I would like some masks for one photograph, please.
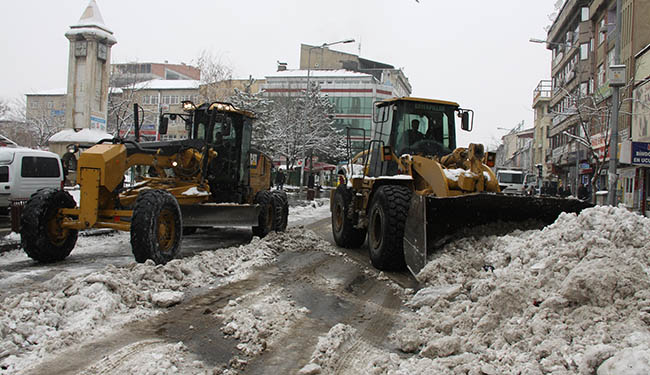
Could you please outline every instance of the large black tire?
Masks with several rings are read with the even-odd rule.
[[[288,215],[289,211],[288,198],[286,192],[279,190],[273,190],[272,193],[274,209],[274,220],[273,227],[275,231],[281,232],[285,231],[288,225]]]
[[[354,227],[357,215],[356,213],[350,213],[350,206],[353,196],[353,191],[348,189],[343,185],[339,185],[335,191],[334,195],[331,215],[332,223],[333,236],[337,245],[344,248],[358,248],[364,243],[366,236],[366,229],[359,229]]]
[[[368,243],[370,259],[374,267],[381,270],[401,270],[405,268],[405,263],[403,247],[404,228],[410,205],[410,201],[412,193],[410,189],[404,186],[396,185],[386,185],[378,188],[372,199],[369,212]]]
[[[172,194],[163,190],[145,190],[138,195],[134,207],[130,231],[132,250],[137,262],[144,263],[147,259],[151,259],[157,264],[164,264],[176,257],[179,252],[182,239],[182,218],[179,204]]]
[[[63,216],[58,213],[61,208],[73,208],[77,205],[71,195],[64,191],[51,188],[45,188],[39,190],[32,195],[24,207],[21,217],[21,238],[22,246],[29,257],[39,262],[48,263],[64,260],[70,253],[76,244],[78,234],[77,230],[62,228]]]
[[[261,238],[265,237],[268,233],[274,229],[274,213],[273,197],[271,192],[265,190],[257,193],[253,203],[260,205],[260,212],[258,218],[258,225],[252,227],[253,234]]]

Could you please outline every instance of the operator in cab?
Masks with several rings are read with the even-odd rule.
[[[405,153],[444,156],[452,151],[448,148],[449,140],[448,131],[445,131],[445,126],[449,126],[443,119],[444,113],[433,112],[426,114],[410,114],[410,122],[406,122],[411,126],[403,130],[401,134],[398,129],[397,144],[396,150],[400,155]]]

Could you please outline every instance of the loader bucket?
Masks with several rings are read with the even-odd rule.
[[[435,250],[435,245],[439,240],[456,232],[461,229],[500,221],[505,222],[521,222],[531,219],[540,221],[546,224],[553,223],[562,212],[578,212],[593,205],[582,200],[551,197],[537,197],[513,195],[497,193],[479,193],[460,196],[443,198],[432,196],[413,195],[404,233],[404,255],[407,266],[413,275],[417,275],[426,263],[428,254]]]

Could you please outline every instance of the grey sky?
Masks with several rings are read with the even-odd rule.
[[[550,24],[547,15],[553,11],[554,0],[459,0],[453,1],[431,0],[336,0],[321,1],[293,0],[186,1],[168,0],[97,0],[104,21],[113,31],[118,41],[112,50],[114,62],[139,61],[192,63],[202,50],[209,50],[233,68],[237,78],[252,76],[259,79],[275,71],[277,60],[287,62],[290,68],[297,68],[300,42],[314,45],[351,38],[361,42],[360,56],[403,68],[413,87],[413,96],[451,100],[476,111],[474,132],[459,134],[459,145],[463,146],[471,141],[489,144],[507,132],[496,127],[511,128],[524,119],[528,128],[533,125],[532,92],[539,80],[550,77],[550,53],[543,45],[527,42],[530,37],[545,38],[544,26]],[[70,25],[76,24],[89,0],[3,0],[0,27],[0,47],[5,57],[0,60],[0,71],[2,75],[1,98],[10,99],[28,92],[66,87],[68,42],[64,35]],[[331,47],[346,52],[359,53],[359,43]]]

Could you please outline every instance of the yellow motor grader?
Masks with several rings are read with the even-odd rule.
[[[262,152],[251,147],[251,141],[253,114],[222,102],[207,103],[197,107],[192,102],[183,102],[184,113],[163,113],[160,117],[159,134],[166,134],[170,120],[184,122],[188,139],[156,142],[139,142],[139,106],[134,106],[135,140],[116,138],[103,140],[81,153],[77,166],[77,180],[80,187],[79,206],[68,192],[55,189],[43,189],[32,195],[24,207],[21,218],[21,243],[28,256],[39,262],[52,262],[62,260],[68,256],[76,244],[78,231],[93,228],[108,228],[130,232],[132,250],[137,262],[143,262],[150,258],[158,264],[166,263],[178,254],[183,235],[192,234],[198,227],[237,226],[251,226],[255,235],[263,237],[272,230],[282,231],[287,227],[288,204],[286,193],[277,190],[271,191],[271,159]],[[132,186],[125,186],[125,173],[133,167],[146,170],[147,175]]]
[[[501,193],[496,177],[490,167],[494,166],[496,154],[485,151],[483,145],[471,144],[466,148],[456,148],[456,118],[460,119],[462,130],[471,131],[473,126],[473,111],[461,108],[456,102],[405,97],[386,100],[375,104],[371,139],[365,150],[349,160],[342,182],[331,194],[332,228],[335,241],[339,246],[349,248],[360,247],[367,239],[371,262],[377,269],[388,270],[402,269],[405,265],[415,275],[424,267],[427,257],[441,240],[464,228],[500,221],[520,221],[536,219],[546,222],[553,222],[561,212],[578,212],[590,204],[575,199],[514,195]]]

